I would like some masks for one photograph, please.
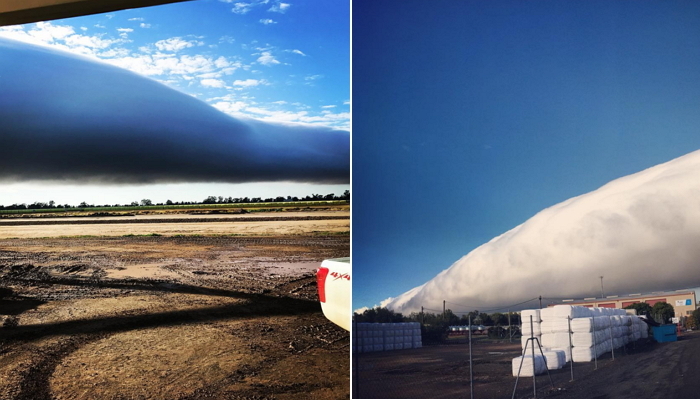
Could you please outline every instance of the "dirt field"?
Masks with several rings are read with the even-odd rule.
[[[322,259],[349,255],[349,235],[310,234],[255,236],[152,236],[4,239],[0,241],[0,399],[188,399],[211,398],[250,399],[340,399],[349,397],[349,334],[324,318],[317,301],[314,271]],[[41,236],[57,236],[75,225],[29,225],[16,228],[47,229]],[[83,226],[106,228],[114,224],[103,224]],[[326,225],[319,228],[320,233],[330,231]],[[151,234],[156,224],[147,224]],[[124,224],[142,228],[145,224]]]
[[[700,374],[700,331],[683,335],[678,342],[628,345],[627,350],[617,350],[614,361],[610,353],[605,354],[598,362],[598,370],[593,363],[574,363],[574,380],[571,382],[571,371],[568,364],[564,369],[551,371],[552,386],[547,375],[537,376],[537,398],[698,398],[697,378]],[[401,351],[353,354],[353,398],[470,398],[469,348],[467,344],[452,344]],[[497,342],[479,338],[472,344],[474,377],[474,398],[512,398],[515,382],[511,369],[511,360],[520,353],[520,343]],[[533,379],[529,377],[519,379],[515,398],[533,398]]]
[[[78,236],[113,236],[159,234],[164,235],[293,235],[309,233],[331,233],[350,232],[350,213],[348,208],[344,210],[326,210],[290,212],[258,212],[240,215],[222,214],[213,214],[153,213],[136,215],[128,213],[111,213],[102,217],[76,217],[48,218],[29,215],[23,217],[12,215],[0,219],[0,238],[24,238]]]

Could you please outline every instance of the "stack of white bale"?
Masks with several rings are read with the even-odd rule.
[[[420,324],[416,322],[408,323],[359,323],[354,326],[353,333],[353,352],[368,352],[390,350],[398,350],[416,348],[422,347],[422,340]]]
[[[521,313],[521,322],[522,320],[521,332],[522,334],[521,343],[524,350],[528,339],[532,337],[537,338],[538,341],[541,341],[541,322],[540,311],[542,310],[536,309],[530,310],[523,310]],[[532,324],[530,323],[532,320]]]
[[[522,341],[523,349],[530,336],[529,315],[535,315],[539,316],[539,323],[532,330],[545,350],[552,351],[564,351],[566,363],[573,358],[573,362],[588,362],[611,350],[648,336],[645,323],[636,317],[628,315],[624,310],[608,308],[590,308],[566,305],[558,305],[547,309],[535,310],[524,310],[521,315],[523,336]],[[568,336],[571,329],[571,338]]]

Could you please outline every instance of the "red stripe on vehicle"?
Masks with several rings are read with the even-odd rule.
[[[326,278],[329,272],[329,268],[322,267],[317,270],[317,281],[318,293],[320,302],[325,303],[326,301],[325,288]]]

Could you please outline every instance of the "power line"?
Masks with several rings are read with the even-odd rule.
[[[534,297],[534,298],[519,303],[493,308],[489,308],[481,310],[482,311],[490,311],[506,309],[527,303],[538,299],[538,297]],[[451,302],[447,302],[447,303],[459,306],[468,309],[472,307]],[[468,312],[455,312],[455,314],[463,313],[461,314],[467,314],[471,311],[466,311]],[[473,311],[478,309],[476,306],[472,311]]]

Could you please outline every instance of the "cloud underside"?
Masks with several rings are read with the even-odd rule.
[[[0,137],[0,180],[9,181],[31,180],[57,180],[123,183],[186,182],[226,182],[287,181],[325,183],[349,183],[349,133],[328,128],[274,124],[246,119],[236,119],[192,97],[169,88],[157,82],[122,69],[54,50],[0,38]]]
[[[579,298],[600,296],[600,276],[604,276],[604,288],[606,295],[682,289],[700,286],[700,178],[700,150],[679,158],[613,181],[595,191],[573,198],[542,211],[524,223],[472,251],[428,282],[399,296],[385,300],[382,305],[400,312],[418,311],[421,306],[440,309],[443,300],[471,307],[502,307],[539,296],[554,298]]]

